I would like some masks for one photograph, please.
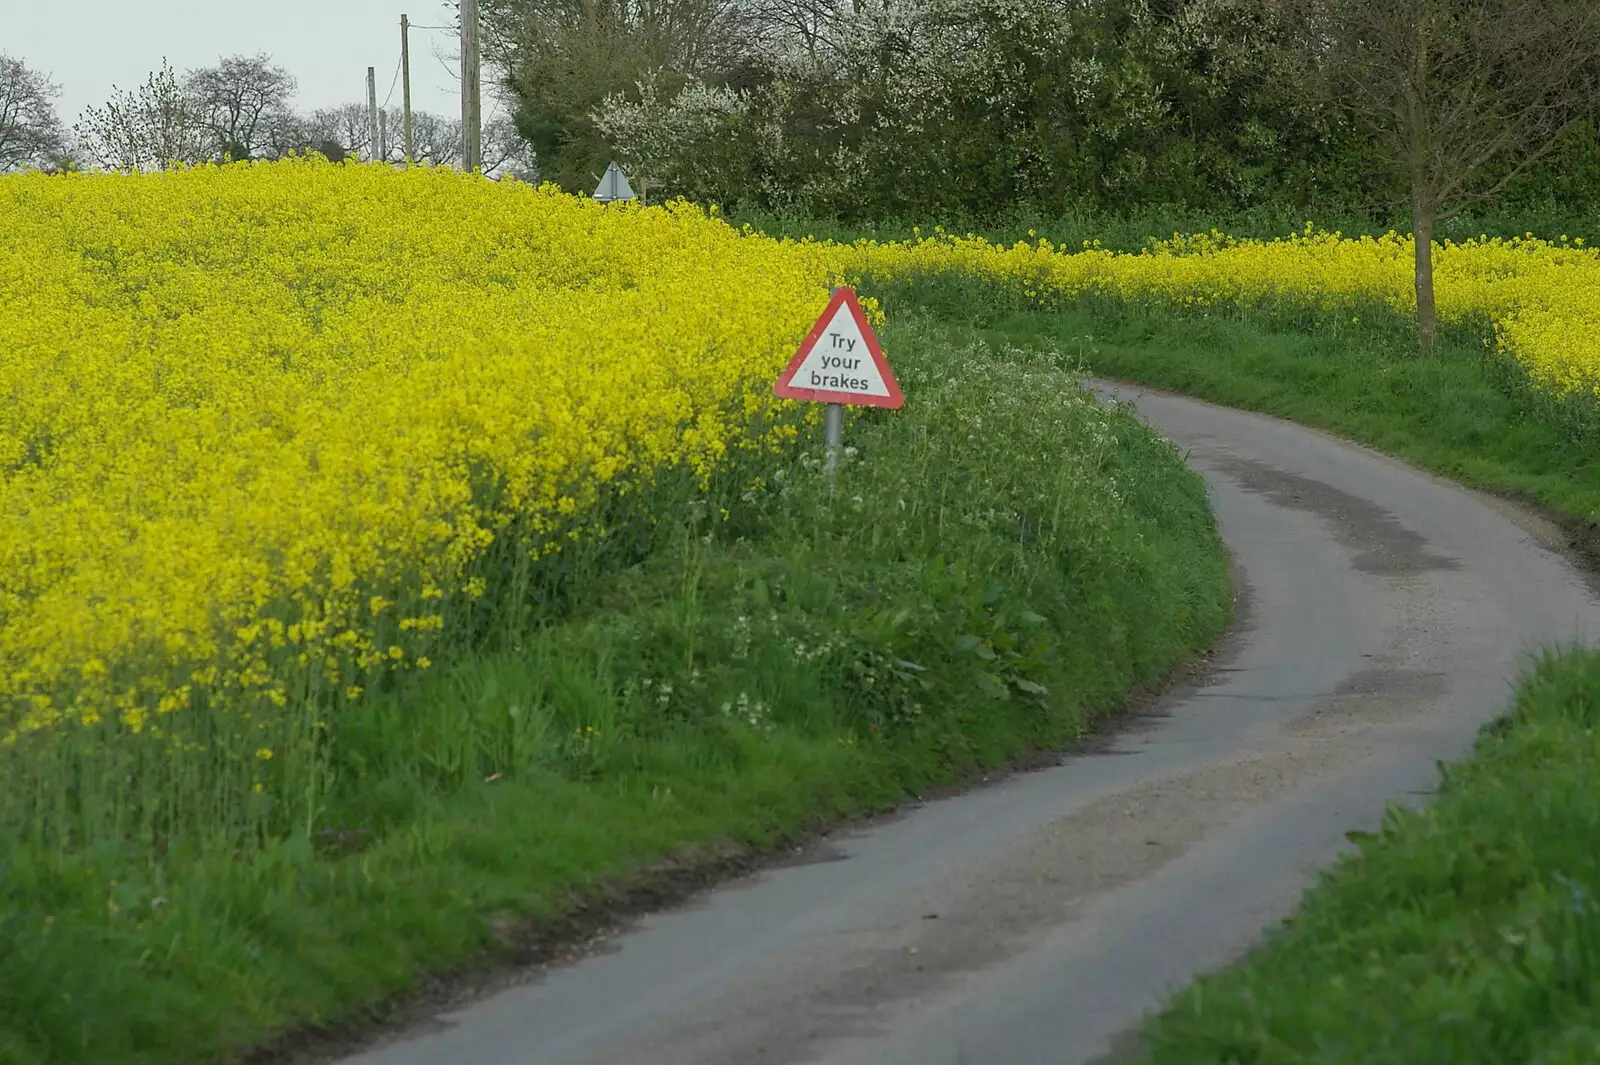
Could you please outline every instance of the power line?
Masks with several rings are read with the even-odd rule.
[[[395,72],[391,82],[391,86],[385,99],[382,108],[387,109],[392,98],[400,75],[401,64],[401,60],[397,60]]]

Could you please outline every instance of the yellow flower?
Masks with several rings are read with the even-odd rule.
[[[500,548],[536,560],[596,531],[596,504],[615,493],[644,493],[668,470],[707,476],[739,455],[770,453],[790,443],[806,418],[772,395],[771,383],[827,301],[829,284],[879,284],[941,275],[1051,305],[1087,294],[1178,309],[1296,305],[1329,322],[1416,309],[1408,237],[1349,238],[1308,225],[1279,241],[1238,240],[1220,232],[1175,235],[1138,254],[1111,253],[1096,239],[1066,248],[1036,234],[1007,246],[937,227],[897,242],[776,241],[683,203],[622,212],[524,183],[496,183],[439,169],[296,162],[188,169],[155,176],[22,174],[0,178],[0,704],[0,748],[16,752],[29,734],[82,722],[146,731],[157,713],[176,757],[210,758],[185,716],[205,712],[278,746],[332,692],[357,700],[373,673],[431,664],[489,588]],[[1442,243],[1435,254],[1440,316],[1448,323],[1492,322],[1494,342],[1551,393],[1600,396],[1600,259],[1580,237],[1550,243],[1527,237]],[[863,297],[871,321],[883,321],[881,305]]]

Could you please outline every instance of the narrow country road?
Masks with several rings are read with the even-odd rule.
[[[1314,871],[1339,853],[1346,830],[1375,827],[1386,799],[1417,801],[1435,782],[1435,760],[1464,754],[1477,727],[1506,705],[1515,671],[1529,651],[1596,632],[1600,601],[1537,520],[1361,449],[1287,423],[1123,386],[1101,388],[1136,403],[1143,417],[1186,450],[1212,487],[1216,513],[1242,573],[1241,615],[1207,683],[1173,695],[1097,750],[830,840],[791,863],[714,892],[690,906],[647,919],[597,953],[405,1033],[348,1061],[369,1065],[1057,1065],[1113,1060],[1127,1032],[1175,985],[1242,952],[1266,924],[1291,912]]]

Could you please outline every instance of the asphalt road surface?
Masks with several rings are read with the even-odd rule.
[[[1238,956],[1267,924],[1291,913],[1313,873],[1343,849],[1345,831],[1376,827],[1386,801],[1419,802],[1436,780],[1435,760],[1463,755],[1478,727],[1506,705],[1513,677],[1529,652],[1596,632],[1600,603],[1584,576],[1548,546],[1559,539],[1536,519],[1369,452],[1287,423],[1138,389],[1102,387],[1135,402],[1144,419],[1186,450],[1213,490],[1215,510],[1241,573],[1241,612],[1210,679],[1178,693],[1096,750],[829,840],[791,862],[644,921],[577,963],[549,970],[348,1060],[363,1065],[1070,1065],[1115,1060],[1141,1017],[1188,977]]]

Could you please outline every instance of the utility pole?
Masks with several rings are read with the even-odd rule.
[[[402,47],[401,52],[403,91],[403,144],[405,160],[409,166],[414,154],[409,55],[409,22],[407,14],[401,14],[401,25]]]
[[[460,0],[461,33],[460,37],[461,51],[463,168],[469,172],[475,171],[482,164],[481,145],[481,118],[478,0]]]
[[[369,115],[369,161],[378,159],[380,133],[379,129],[376,93],[375,68],[369,66],[367,73],[367,84]]]

